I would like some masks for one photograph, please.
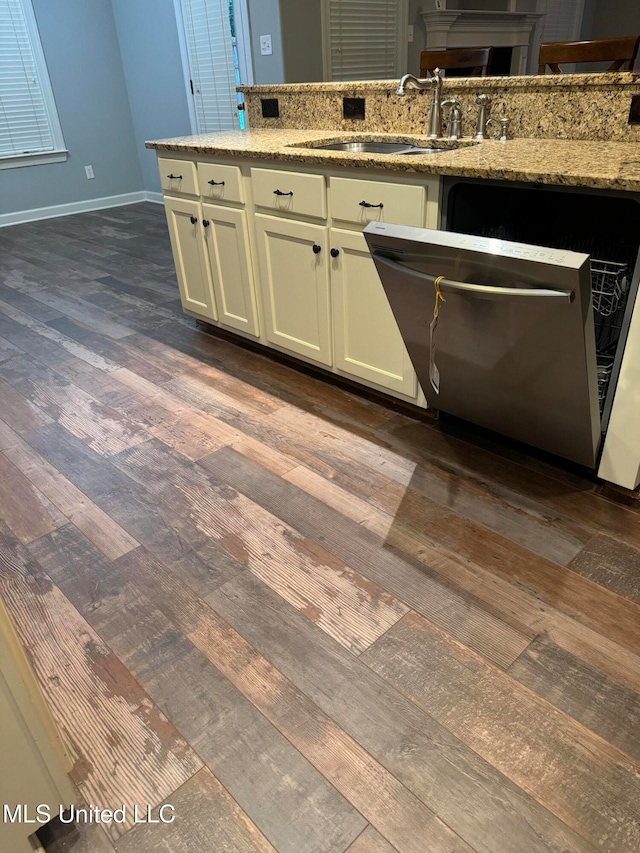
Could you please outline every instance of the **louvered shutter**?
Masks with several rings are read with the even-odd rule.
[[[190,72],[194,93],[194,106],[198,133],[202,133],[239,128],[233,48],[228,6],[228,0],[181,0],[186,46]]]
[[[329,42],[325,49],[330,65],[329,71],[330,79],[335,81],[346,80],[381,79],[393,78],[400,73],[399,62],[400,39],[405,36],[406,22],[402,20],[404,4],[399,0],[326,0],[326,19],[325,36]]]
[[[542,38],[542,42],[565,41],[570,41],[578,38],[582,19],[584,0],[547,0],[546,4]]]
[[[44,154],[61,150],[63,144],[38,33],[29,0],[0,0],[0,158],[20,157],[25,155]]]

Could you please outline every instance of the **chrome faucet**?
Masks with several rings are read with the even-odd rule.
[[[451,106],[449,113],[447,123],[446,134],[447,138],[456,140],[462,137],[462,130],[461,126],[462,118],[460,107],[460,103],[457,99],[453,98],[451,99],[443,100],[441,103],[441,107]]]
[[[476,99],[476,103],[478,107],[478,112],[476,124],[476,131],[472,138],[477,141],[483,140],[487,139],[487,124],[489,120],[488,116],[488,112],[491,102],[489,97],[485,94],[479,94]]]
[[[415,88],[419,90],[424,90],[431,87],[436,73],[439,75],[439,69],[436,69],[434,76],[422,79],[417,78],[415,75],[407,73],[402,77],[395,93],[400,96],[405,96],[407,87]]]
[[[440,137],[442,133],[442,114],[441,110],[442,80],[440,69],[436,68],[432,77],[421,79],[411,74],[406,74],[402,77],[395,93],[400,96],[405,96],[407,88],[411,87],[420,90],[431,89],[431,101],[429,114],[428,133],[428,138],[435,139]]]

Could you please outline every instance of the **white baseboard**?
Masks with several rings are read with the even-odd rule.
[[[147,201],[155,203],[163,203],[163,198],[161,193],[145,191],[129,193],[33,209],[4,214],[0,214],[0,227],[36,221],[40,220],[132,204]]]
[[[144,199],[149,202],[160,204],[164,204],[164,200],[162,192],[154,192],[146,191],[145,194],[146,198]]]

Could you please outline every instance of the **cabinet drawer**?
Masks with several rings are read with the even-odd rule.
[[[331,214],[333,220],[357,224],[363,227],[372,220],[418,227],[423,226],[425,213],[425,190],[423,186],[407,185],[365,180],[330,177],[330,190]]]
[[[207,162],[198,162],[198,177],[200,194],[206,201],[225,201],[243,203],[245,201],[241,170],[237,166],[223,165]]]
[[[251,172],[254,204],[271,212],[284,212],[324,219],[327,215],[326,198],[326,185],[324,176],[268,169],[253,168]]]
[[[174,193],[179,192],[194,195],[198,195],[196,166],[193,162],[179,159],[158,158],[158,164],[162,189],[167,192]]]

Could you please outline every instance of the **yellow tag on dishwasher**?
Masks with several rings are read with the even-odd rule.
[[[438,323],[438,317],[434,317],[430,325],[430,350],[429,373],[429,377],[431,385],[436,393],[439,394],[440,382],[440,374],[435,362],[436,345],[435,342],[436,331]]]
[[[440,285],[445,276],[439,276],[434,280],[435,300],[433,315],[433,319],[430,325],[430,351],[429,374],[430,382],[436,394],[439,394],[440,382],[440,374],[435,362],[436,348],[436,333],[439,315],[439,301],[446,302],[441,292]]]

